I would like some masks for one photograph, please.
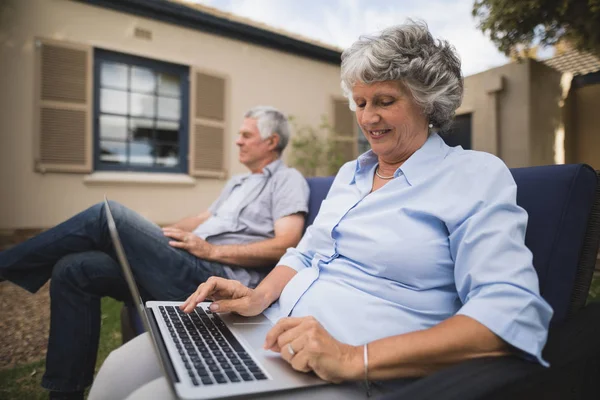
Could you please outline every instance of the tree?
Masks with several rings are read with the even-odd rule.
[[[559,41],[566,40],[576,49],[600,54],[600,0],[476,0],[473,7],[472,13],[475,18],[479,20],[478,26],[484,33],[488,34],[497,47],[507,55],[538,44],[545,46],[554,45]]]

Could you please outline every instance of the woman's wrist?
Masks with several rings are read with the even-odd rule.
[[[262,309],[264,310],[270,306],[275,300],[279,297],[275,295],[273,290],[271,290],[267,287],[259,285],[254,291],[254,295],[257,296],[258,300],[261,305]]]
[[[352,381],[365,381],[365,368],[363,352],[363,345],[355,346],[348,345],[347,353],[347,357],[344,363],[347,369],[345,374],[347,375],[345,380]]]

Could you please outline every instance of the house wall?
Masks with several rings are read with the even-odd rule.
[[[575,129],[576,137],[572,162],[583,163],[587,163],[596,169],[600,169],[600,84],[593,84],[575,89],[572,94],[575,107],[574,106],[571,115]]]
[[[485,71],[465,78],[465,91],[463,103],[456,114],[472,113],[472,141],[473,149],[492,153],[502,158],[509,167],[518,167],[530,165],[530,145],[528,137],[528,130],[530,118],[529,111],[530,82],[528,61],[521,63],[512,63]]]
[[[510,168],[554,164],[554,152],[555,132],[561,120],[561,111],[560,104],[561,88],[560,84],[561,74],[553,69],[537,61],[527,59],[520,62],[515,62],[479,73],[465,78],[465,93],[463,102],[456,114],[472,113],[472,135],[473,149],[492,153],[501,158]]]
[[[48,227],[101,200],[104,193],[158,223],[169,223],[206,209],[217,196],[226,181],[215,179],[192,179],[186,184],[171,182],[168,177],[161,182],[138,184],[120,182],[91,184],[84,174],[35,173],[33,155],[34,37],[40,37],[74,42],[144,57],[203,68],[228,75],[230,88],[228,105],[226,165],[230,175],[246,171],[237,160],[237,149],[234,142],[245,111],[254,105],[272,105],[296,117],[299,122],[318,125],[322,115],[331,113],[331,99],[342,95],[339,83],[339,66],[325,63],[243,42],[85,4],[64,0],[7,0],[0,2],[0,171],[0,229]],[[152,40],[144,40],[133,37],[134,26],[152,31]]]
[[[561,106],[561,98],[562,94],[561,81],[562,74],[554,69],[539,62],[529,61],[531,89],[530,96],[530,110],[531,110],[529,122],[530,144],[530,158],[529,165],[543,165],[554,164],[555,160],[555,139],[556,133],[562,123]]]

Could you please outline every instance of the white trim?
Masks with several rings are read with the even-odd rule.
[[[125,184],[156,185],[172,185],[195,186],[197,182],[194,178],[188,175],[184,174],[158,173],[132,172],[103,171],[101,172],[95,172],[85,176],[83,181],[86,185],[105,184]]]

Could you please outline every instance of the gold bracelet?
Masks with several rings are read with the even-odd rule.
[[[364,345],[363,357],[364,361],[365,382],[365,384],[367,397],[371,397],[371,391],[370,384],[368,378],[368,345],[366,342]]]

